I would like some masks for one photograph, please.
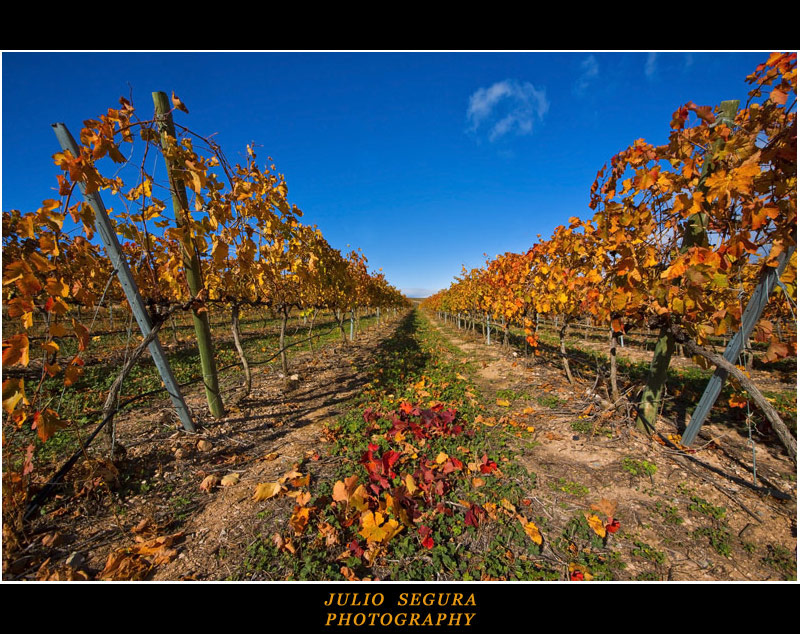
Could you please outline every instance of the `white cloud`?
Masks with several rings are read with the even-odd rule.
[[[583,94],[590,84],[592,80],[599,75],[599,65],[594,55],[590,55],[582,61],[580,65],[581,70],[581,74],[575,85],[575,91],[578,95]]]
[[[493,142],[508,134],[526,135],[531,133],[536,120],[541,121],[549,108],[545,90],[535,88],[532,84],[509,79],[478,90],[470,97],[467,114],[471,132],[478,132],[479,128],[486,130],[489,141]]]
[[[657,53],[653,52],[649,52],[647,58],[645,65],[645,74],[648,78],[652,78],[656,72],[657,68],[656,67]]]
[[[401,293],[402,293],[407,297],[415,298],[419,298],[428,297],[434,294],[436,291],[427,288],[411,287],[401,289]]]

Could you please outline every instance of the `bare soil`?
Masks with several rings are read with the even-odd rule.
[[[487,347],[479,332],[466,331],[434,321],[440,332],[468,358],[480,360],[479,383],[483,401],[490,403],[511,393],[517,396],[508,408],[499,405],[490,411],[496,421],[513,420],[517,425],[509,428],[509,441],[528,470],[537,473],[537,490],[531,497],[534,509],[547,519],[551,537],[572,518],[603,498],[617,504],[615,516],[622,528],[608,539],[611,547],[621,552],[625,578],[696,581],[725,580],[781,580],[796,574],[796,469],[779,443],[758,439],[755,445],[757,485],[753,484],[753,449],[739,433],[724,425],[706,424],[690,453],[670,448],[635,430],[626,412],[605,408],[594,378],[578,378],[571,386],[559,362],[524,356],[495,342]],[[626,460],[645,461],[655,467],[655,473],[635,475],[625,468]],[[679,433],[673,421],[659,419],[657,432],[664,436]],[[532,436],[514,433],[520,424],[536,428]],[[776,563],[776,552],[790,555],[783,568]],[[712,507],[725,511],[722,522],[711,517]]]
[[[380,343],[394,331],[394,322],[386,322],[358,334],[354,342],[331,344],[316,352],[296,353],[290,357],[290,371],[298,378],[284,377],[267,369],[255,369],[250,396],[233,406],[239,386],[231,386],[223,398],[228,405],[225,419],[215,420],[208,415],[203,393],[196,389],[184,396],[200,430],[196,435],[182,431],[167,399],[116,416],[117,441],[125,453],[112,464],[92,448],[93,459],[72,468],[56,501],[45,506],[47,513],[34,521],[24,535],[9,536],[4,545],[4,579],[100,579],[111,557],[131,547],[164,545],[159,566],[144,566],[142,561],[127,562],[139,568],[133,578],[163,580],[228,578],[254,539],[272,525],[284,527],[291,511],[291,497],[273,501],[269,519],[251,499],[257,483],[275,480],[301,462],[314,479],[333,467],[326,451],[325,422],[341,414],[366,381],[368,368]],[[200,488],[206,476],[237,474],[240,480],[232,486],[216,486],[207,492]]]
[[[114,464],[98,460],[75,467],[58,497],[23,535],[4,540],[4,579],[114,578],[107,566],[139,547],[153,550],[148,565],[130,558],[136,578],[160,580],[220,580],[242,575],[250,546],[286,527],[294,502],[290,497],[275,498],[267,505],[252,502],[253,490],[260,482],[274,482],[299,464],[316,481],[332,475],[338,459],[328,455],[325,422],[344,412],[368,379],[368,368],[380,344],[394,332],[391,322],[362,333],[355,343],[331,345],[318,352],[296,354],[290,363],[297,381],[265,371],[254,374],[252,394],[220,420],[209,419],[200,390],[186,396],[202,428],[195,436],[182,432],[166,400],[118,416],[118,438],[126,453]],[[603,499],[615,505],[620,531],[608,537],[608,545],[626,565],[619,578],[696,581],[780,580],[796,576],[796,469],[779,444],[759,437],[755,445],[757,484],[753,484],[753,449],[739,433],[723,424],[707,424],[691,453],[674,450],[634,430],[625,410],[606,409],[593,377],[579,377],[569,385],[559,364],[542,358],[524,357],[501,345],[486,346],[478,335],[433,322],[443,335],[463,356],[463,362],[478,360],[477,399],[488,404],[482,417],[507,439],[526,468],[537,475],[537,486],[529,495],[531,514],[541,519],[547,557],[559,559],[551,544],[572,519]],[[200,490],[206,476],[239,475],[236,484]],[[653,473],[632,473],[625,460],[652,465]],[[658,431],[665,436],[677,432],[674,421],[660,420]],[[510,399],[509,407],[495,403]]]

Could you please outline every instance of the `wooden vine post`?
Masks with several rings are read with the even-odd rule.
[[[189,210],[188,199],[184,183],[180,175],[180,167],[170,158],[169,137],[176,139],[175,129],[168,97],[164,92],[152,92],[162,149],[166,163],[176,224],[180,228],[187,226],[189,219]],[[225,413],[219,389],[217,371],[207,310],[201,312],[195,306],[192,310],[195,331],[201,362],[204,385],[210,412],[215,418],[222,418]],[[183,249],[184,268],[191,295],[196,298],[203,289],[200,261],[196,248],[193,244],[190,249]]]
[[[660,407],[671,359],[675,349],[675,341],[669,324],[665,324],[661,327],[655,347],[647,382],[641,396],[636,423],[637,428],[643,431],[654,429]],[[708,245],[707,233],[708,215],[702,210],[687,218],[681,252],[685,252],[691,247]],[[706,181],[714,169],[712,158],[724,142],[719,138],[707,152],[701,171],[698,189],[703,194],[707,193]],[[725,122],[731,124],[739,107],[739,100],[731,100],[720,103],[720,112],[716,119],[716,125]]]

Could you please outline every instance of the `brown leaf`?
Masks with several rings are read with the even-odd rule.
[[[103,570],[98,577],[101,580],[142,580],[146,578],[153,566],[145,559],[135,554],[130,553],[125,549],[121,549],[110,554]]]
[[[613,518],[617,507],[617,501],[611,501],[602,497],[599,501],[591,505],[591,509],[598,511],[602,513],[609,518]]]
[[[175,94],[173,90],[171,99],[174,107],[175,108],[187,114],[190,113],[188,109],[179,98]]]
[[[200,486],[201,490],[207,492],[205,493],[210,493],[220,482],[219,476],[211,474],[205,477]]]

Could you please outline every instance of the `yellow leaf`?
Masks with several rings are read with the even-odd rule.
[[[541,534],[538,528],[533,521],[527,521],[524,517],[520,516],[520,521],[526,534],[529,536],[532,541],[538,545],[542,545],[543,539]]]
[[[440,465],[447,461],[448,457],[449,457],[446,453],[442,452],[440,452],[436,458],[436,463]]]
[[[303,486],[308,486],[310,481],[310,472],[304,476],[300,477],[296,477],[290,480],[290,484],[296,488],[299,488]]]
[[[367,511],[361,515],[361,520],[362,530],[358,533],[368,541],[366,542],[381,542],[385,536],[385,532],[379,527],[383,522],[383,515],[380,513],[374,513],[371,511]]]
[[[294,468],[285,473],[279,480],[280,483],[284,483],[288,480],[294,480],[302,477],[302,474]]]
[[[281,485],[276,482],[262,483],[258,484],[252,499],[255,501],[262,501],[277,496],[281,491]]]
[[[39,345],[49,354],[55,354],[59,349],[58,344],[53,341],[48,341],[50,342],[45,342]]]
[[[405,484],[408,491],[409,495],[413,495],[418,488],[415,483],[411,474],[407,474],[405,478]]]
[[[240,476],[238,473],[232,473],[224,476],[221,481],[221,486],[226,487],[233,486],[239,482]]]
[[[588,512],[583,512],[589,525],[592,529],[599,537],[604,538],[606,537],[606,531],[605,526],[602,520],[596,515]]]
[[[363,485],[359,485],[355,490],[350,498],[350,504],[357,510],[362,512],[368,508],[369,501],[368,500],[368,494],[365,487]]]
[[[513,513],[516,513],[517,509],[516,508],[510,501],[505,498],[501,498],[501,506],[507,510]]]
[[[508,400],[504,399],[497,399],[495,403],[499,406],[506,407],[510,407],[510,403]]]
[[[182,101],[177,97],[173,90],[171,97],[172,102],[174,107],[175,108],[187,114],[190,113],[188,109]]]
[[[9,414],[13,412],[18,402],[24,399],[24,380],[20,378],[11,378],[13,379],[8,379],[2,383],[2,405],[4,410]]]
[[[390,519],[384,523],[384,518],[383,513],[367,511],[361,515],[362,530],[358,533],[369,542],[387,542],[395,535],[401,531],[403,527],[395,519]]]

